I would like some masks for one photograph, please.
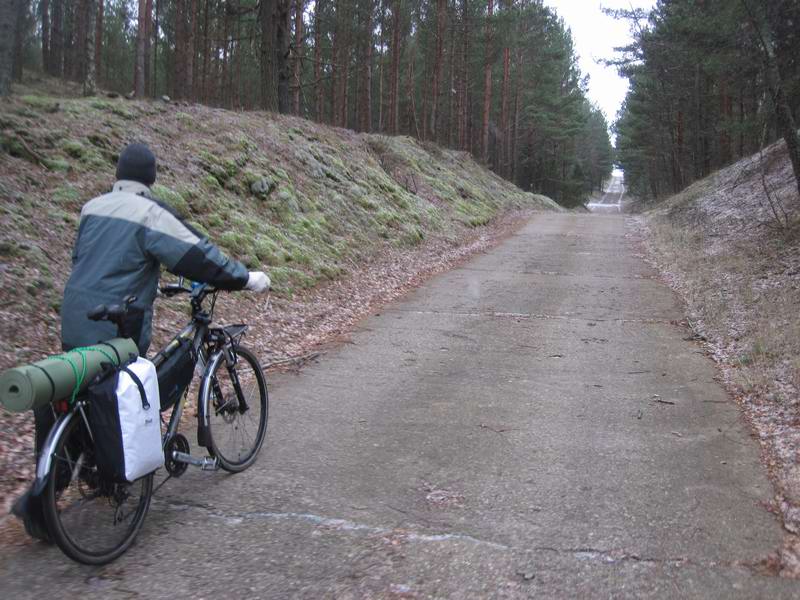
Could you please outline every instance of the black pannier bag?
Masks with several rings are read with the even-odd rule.
[[[194,362],[192,346],[191,341],[181,339],[178,346],[157,369],[160,399],[162,411],[171,407],[180,400],[192,380],[194,372]]]

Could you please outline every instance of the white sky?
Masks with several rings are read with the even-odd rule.
[[[622,103],[628,88],[627,79],[620,77],[614,67],[606,67],[594,61],[601,59],[606,59],[615,56],[612,48],[627,45],[631,40],[628,29],[628,22],[615,20],[601,12],[600,7],[617,8],[643,8],[648,9],[654,7],[656,0],[544,0],[544,4],[555,9],[571,30],[576,49],[580,59],[581,72],[590,76],[588,96],[605,114],[610,125]]]

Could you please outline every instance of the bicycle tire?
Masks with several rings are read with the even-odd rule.
[[[224,351],[215,356],[202,383],[200,400],[207,423],[207,441],[206,446],[212,456],[216,457],[221,468],[229,472],[242,472],[254,463],[266,437],[269,404],[266,380],[259,361],[251,351],[241,346],[235,346],[233,350],[238,358],[233,368],[241,382],[242,374],[241,364],[246,363],[251,371],[245,385],[248,390],[258,391],[258,399],[250,398],[249,407],[245,413],[241,413],[232,403],[236,395],[231,380],[227,386],[228,400],[218,397],[224,383],[220,380],[228,369]],[[253,440],[234,450],[228,452],[223,445],[223,431],[228,430],[229,438],[247,430],[247,422],[257,427]],[[253,413],[258,409],[257,421],[254,420]]]
[[[102,565],[113,561],[127,551],[140,531],[149,508],[153,486],[153,474],[148,475],[131,484],[118,484],[102,483],[93,464],[93,444],[87,433],[86,426],[80,415],[76,413],[56,443],[47,484],[43,493],[43,506],[45,519],[50,535],[64,554],[77,562],[89,565]],[[116,540],[98,549],[90,548],[87,540],[92,536],[92,525],[100,525],[103,516],[107,524],[108,515],[102,514],[110,508],[114,511],[112,528],[124,522],[118,514],[121,505],[114,508],[114,503],[122,496],[121,492],[128,487],[141,489],[129,522],[124,530],[116,530]],[[70,515],[77,523],[67,523],[64,515],[68,510],[66,496],[72,496],[75,492],[70,488],[75,483],[79,494],[83,496],[74,506],[84,512]],[[86,488],[87,492],[81,491],[81,486]]]

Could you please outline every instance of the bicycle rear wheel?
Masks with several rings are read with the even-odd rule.
[[[240,472],[252,465],[255,461],[266,436],[268,416],[268,393],[263,371],[255,355],[245,347],[237,346],[232,349],[236,356],[235,364],[229,366],[223,352],[216,356],[210,368],[210,374],[203,382],[200,401],[207,419],[208,450],[217,458],[221,467],[228,472]]]
[[[85,423],[79,413],[75,413],[56,444],[43,501],[44,515],[51,536],[63,552],[75,561],[91,565],[101,565],[115,560],[129,548],[140,530],[149,507],[152,493],[153,473],[130,484],[118,484],[105,481],[99,476],[94,459],[94,446]]]

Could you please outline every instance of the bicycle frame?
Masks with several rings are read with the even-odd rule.
[[[213,313],[213,304],[210,314],[202,310],[201,303],[205,297],[202,289],[200,294],[192,297],[193,314],[190,322],[163,348],[156,353],[152,360],[157,369],[178,348],[181,340],[191,340],[193,353],[196,358],[195,367],[199,363],[204,365],[203,380],[207,379],[205,372],[223,348],[208,356],[204,344],[207,340]],[[84,410],[85,400],[78,398],[73,407],[57,418],[55,424],[51,427],[43,446],[37,463],[33,491],[37,495],[42,493],[47,483],[47,477],[52,465],[56,444],[72,419],[78,415],[82,418],[90,437],[92,437],[91,429]],[[176,435],[185,404],[179,401],[172,410],[166,431],[162,435],[162,447],[166,449],[166,444]],[[204,435],[204,428],[208,422],[204,407],[198,407],[198,438]]]

